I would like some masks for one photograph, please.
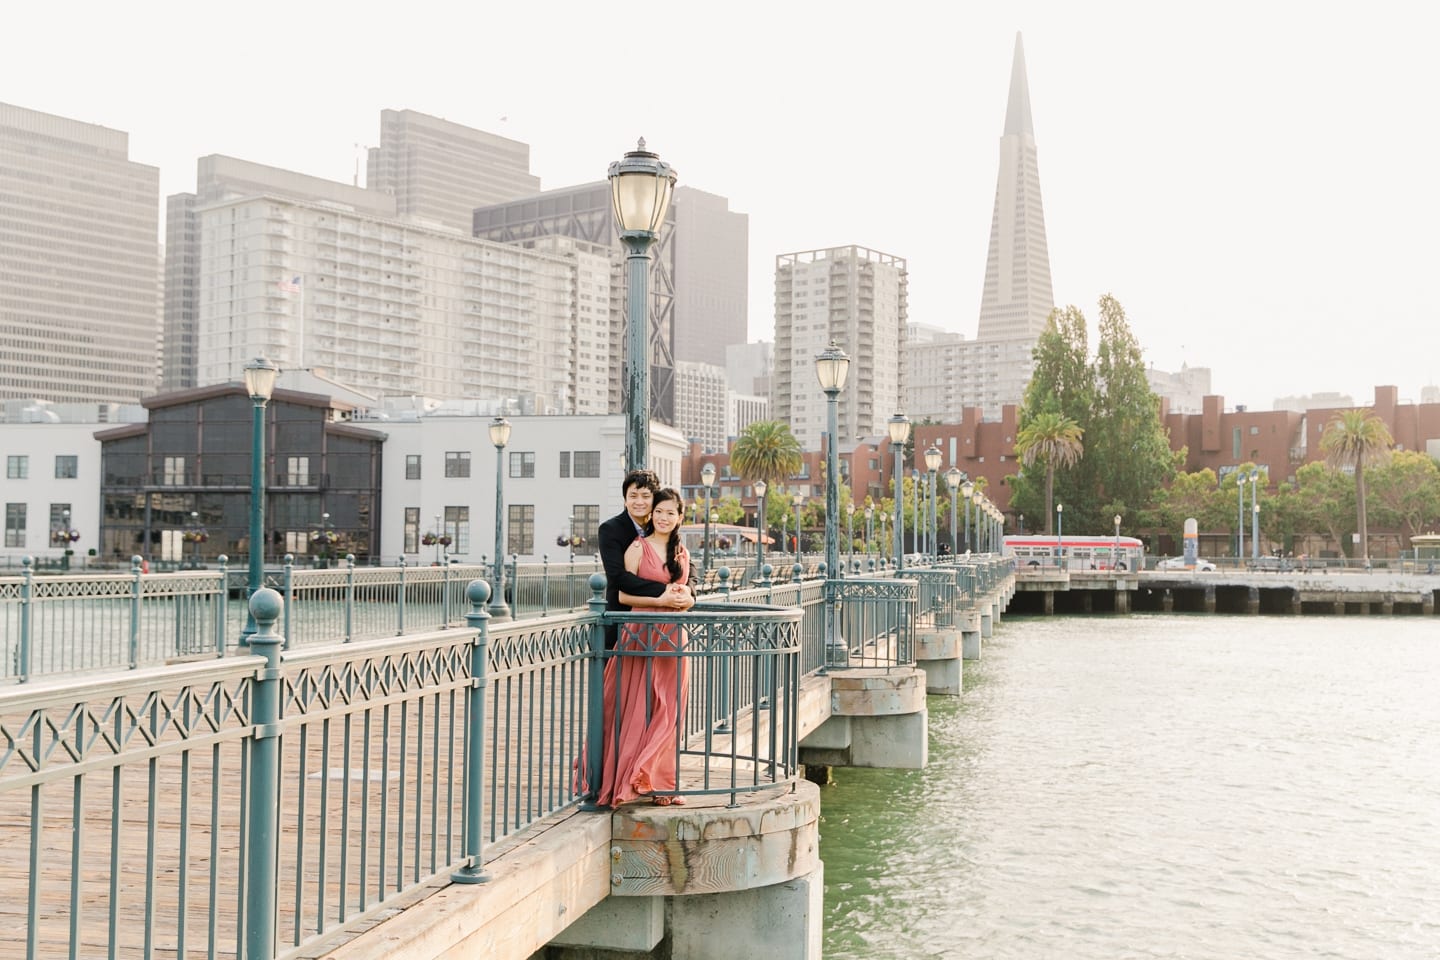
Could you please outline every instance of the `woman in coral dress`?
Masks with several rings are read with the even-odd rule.
[[[683,804],[684,798],[676,795],[679,722],[683,714],[688,670],[683,656],[684,633],[677,625],[631,623],[622,625],[614,654],[606,665],[604,691],[604,760],[599,802],[613,806],[647,795],[658,805]],[[674,488],[664,488],[656,493],[646,536],[635,539],[625,554],[625,568],[638,576],[670,585],[666,595],[656,599],[620,593],[620,601],[638,611],[675,609],[668,595],[679,592],[688,597],[689,556],[678,535],[685,504]]]

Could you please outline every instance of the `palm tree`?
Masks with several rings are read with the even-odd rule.
[[[1366,465],[1383,462],[1389,455],[1393,440],[1383,420],[1377,415],[1367,409],[1352,409],[1337,412],[1327,425],[1321,439],[1321,447],[1328,465],[1336,469],[1353,469],[1356,493],[1357,519],[1360,547],[1360,559],[1368,561],[1368,535],[1364,472]]]
[[[1044,461],[1046,472],[1045,494],[1046,512],[1046,535],[1052,534],[1053,512],[1053,481],[1056,467],[1071,467],[1083,456],[1083,430],[1076,421],[1057,412],[1041,412],[1019,430],[1014,449],[1027,467],[1037,460]]]
[[[803,463],[801,446],[786,423],[778,421],[761,421],[750,424],[735,441],[730,453],[730,463],[735,472],[748,481],[764,480],[769,488],[778,494],[784,481],[799,471]]]

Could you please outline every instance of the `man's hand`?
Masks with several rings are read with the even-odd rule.
[[[694,604],[695,600],[688,587],[683,584],[675,583],[669,585],[661,599],[661,603],[667,608],[682,611],[690,609]]]

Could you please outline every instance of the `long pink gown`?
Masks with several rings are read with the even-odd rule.
[[[683,714],[688,670],[682,656],[650,656],[613,656],[605,667],[603,776],[598,800],[602,804],[617,805],[641,796],[673,794],[677,786],[676,762],[679,717]],[[676,625],[628,623],[622,626],[615,650],[678,652],[684,648],[684,632]],[[661,555],[652,544],[642,538],[642,557],[636,575],[665,584],[672,582]],[[688,579],[688,555],[682,550],[678,557],[681,567],[680,583]],[[618,739],[615,734],[617,701],[620,714]]]

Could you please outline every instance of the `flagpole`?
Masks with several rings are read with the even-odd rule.
[[[302,370],[306,369],[305,354],[305,312],[306,286],[303,275],[298,277],[300,294],[299,303],[299,308],[297,346],[297,367]]]

